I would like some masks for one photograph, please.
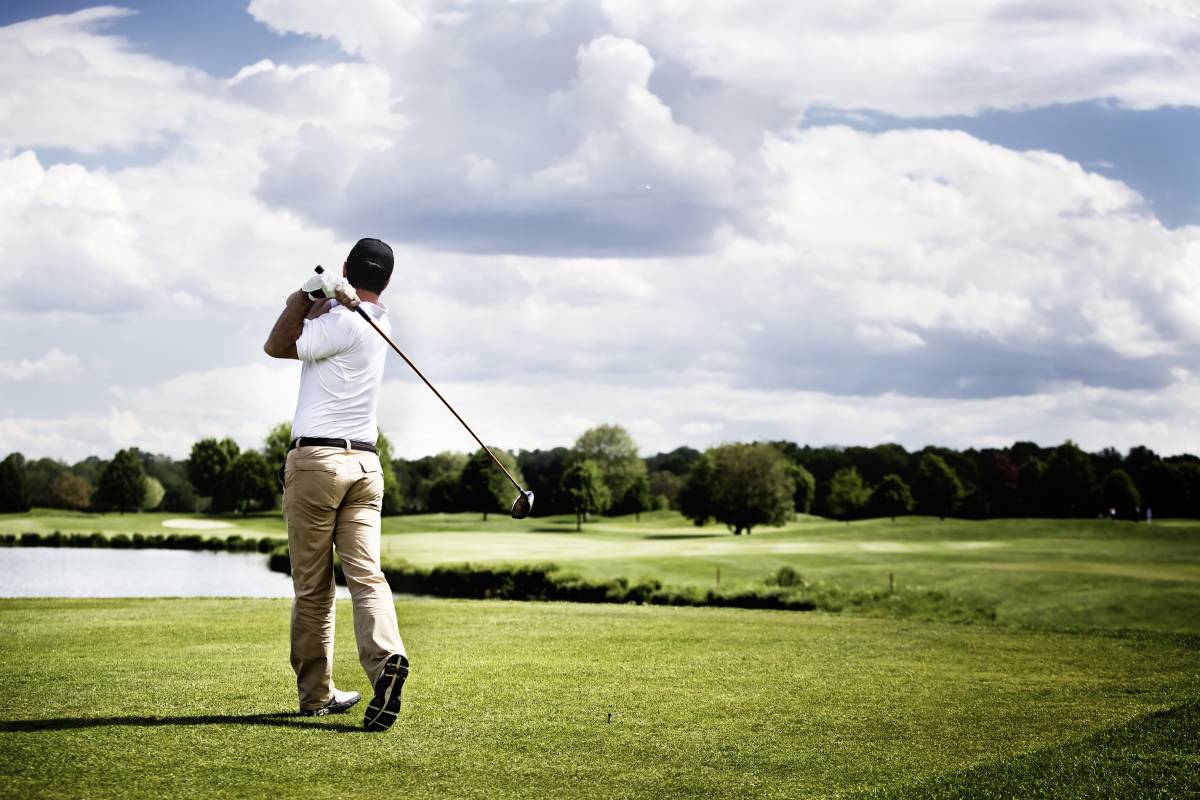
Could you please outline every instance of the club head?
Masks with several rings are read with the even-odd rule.
[[[512,518],[517,519],[523,519],[527,517],[532,508],[534,500],[534,493],[531,491],[523,491],[514,502],[511,513]]]

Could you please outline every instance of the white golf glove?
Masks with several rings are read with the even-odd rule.
[[[310,276],[301,288],[311,300],[316,300],[335,297],[338,284],[344,278],[329,271],[325,271]]]
[[[345,277],[336,275],[328,271],[323,271],[312,276],[303,284],[301,288],[311,300],[334,298],[342,305],[352,310],[356,309],[361,302],[354,287],[348,281]]]

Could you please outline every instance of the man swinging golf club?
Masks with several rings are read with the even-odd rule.
[[[263,348],[270,357],[302,360],[301,385],[291,432],[292,440],[283,471],[285,513],[295,596],[291,616],[291,660],[297,679],[301,715],[344,713],[360,700],[360,693],[336,690],[332,680],[335,596],[333,549],[337,550],[350,592],[359,660],[375,690],[363,720],[367,731],[386,731],[397,718],[409,665],[399,633],[392,592],[380,568],[380,524],[384,477],[375,445],[377,434],[376,409],[388,345],[373,330],[391,330],[380,295],[388,284],[393,268],[393,252],[385,242],[367,237],[353,246],[340,274],[321,270],[290,296]],[[370,327],[357,317],[361,314],[373,323]]]

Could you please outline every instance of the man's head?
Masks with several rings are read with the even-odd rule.
[[[344,273],[349,282],[357,289],[377,294],[382,292],[389,282],[393,269],[394,261],[392,249],[383,241],[373,238],[362,238],[354,245],[345,262]]]

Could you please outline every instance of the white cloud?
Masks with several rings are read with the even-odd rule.
[[[34,359],[0,360],[0,382],[43,381],[54,383],[69,383],[78,381],[83,367],[80,359],[57,348],[51,348],[42,358]]]
[[[511,448],[567,444],[589,425],[613,420],[631,427],[647,451],[729,439],[786,437],[812,442],[980,445],[1024,438],[1200,450],[1200,433],[1191,421],[1200,334],[1200,227],[1165,229],[1132,189],[1050,152],[1014,152],[954,131],[918,130],[871,134],[837,126],[796,130],[775,112],[831,100],[901,113],[937,113],[1107,95],[1133,106],[1191,96],[1193,56],[1178,49],[1195,34],[1191,17],[1168,29],[1158,11],[1073,6],[1054,24],[1017,5],[948,10],[897,2],[884,27],[863,6],[747,5],[741,18],[718,6],[696,7],[677,21],[671,6],[576,3],[356,5],[254,0],[250,11],[279,30],[334,37],[363,63],[291,66],[254,58],[225,82],[141,54],[96,26],[116,11],[74,14],[0,29],[0,58],[20,80],[0,79],[30,123],[0,125],[0,253],[12,271],[0,322],[50,311],[96,315],[120,327],[123,315],[155,309],[162,339],[138,344],[148,359],[172,352],[173,310],[214,308],[213,325],[241,318],[220,356],[200,354],[169,380],[123,381],[118,393],[80,398],[77,414],[42,413],[34,380],[69,351],[96,365],[129,358],[128,340],[67,343],[40,359],[0,361],[21,393],[7,393],[0,448],[78,457],[131,444],[181,455],[201,436],[230,434],[249,446],[293,410],[296,364],[249,363],[284,296],[317,261],[335,265],[359,235],[379,235],[395,244],[398,271],[386,296],[401,344],[489,441]],[[382,424],[406,456],[471,444],[436,400],[393,362],[381,409]],[[155,144],[149,164],[119,168],[48,163],[45,147],[91,152]],[[52,93],[60,85],[94,124],[61,128]],[[982,74],[962,66],[965,51],[987,42]],[[1060,30],[1073,25],[1093,48],[1065,48]],[[1004,72],[1014,59],[1050,81]],[[822,43],[832,35],[854,43],[837,54]],[[163,106],[139,118],[139,107],[162,94]],[[1054,47],[1062,69],[1044,65]]]
[[[1194,7],[1182,2],[1158,3],[1122,0],[940,3],[905,0],[894,2],[782,3],[772,0],[732,3],[648,3],[641,0],[601,0],[616,30],[682,61],[692,73],[751,93],[769,94],[798,113],[814,105],[851,109],[867,109],[905,116],[972,114],[986,108],[1017,109],[1109,97],[1132,108],[1200,104],[1200,20]]]

